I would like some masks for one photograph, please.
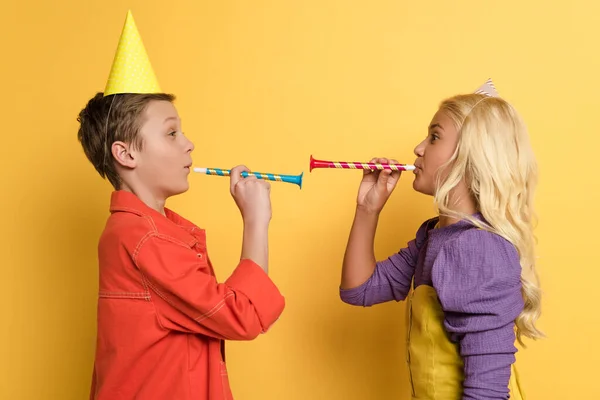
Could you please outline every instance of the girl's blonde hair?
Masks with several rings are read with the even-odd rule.
[[[535,266],[535,237],[533,233],[535,214],[533,204],[533,196],[538,180],[537,163],[530,144],[527,130],[524,123],[514,108],[503,99],[479,94],[457,95],[442,102],[439,107],[452,119],[459,134],[458,144],[452,157],[439,171],[434,199],[441,215],[469,220],[478,227],[500,235],[513,244],[518,251],[522,270],[521,277],[524,308],[515,321],[517,338],[523,346],[522,335],[536,340],[544,334],[536,328],[535,324],[541,313],[541,292]],[[453,211],[450,202],[450,193],[463,179],[476,202],[478,210],[487,222]]]

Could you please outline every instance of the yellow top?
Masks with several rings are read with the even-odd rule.
[[[146,51],[130,10],[129,11],[123,28],[104,93],[104,96],[120,93],[160,93],[161,90],[148,57]]]
[[[464,379],[463,362],[460,356],[458,344],[452,342],[443,324],[444,318],[444,313],[434,288],[430,286],[420,285],[410,293],[407,302],[408,331],[407,336],[407,359],[413,400],[462,400],[462,383]],[[516,369],[513,363],[512,371],[508,386],[511,400],[526,400],[520,387]]]

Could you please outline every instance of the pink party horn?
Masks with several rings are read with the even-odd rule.
[[[310,157],[310,172],[315,168],[327,168],[350,169],[377,170],[384,170],[403,171],[414,170],[416,166],[407,164],[388,164],[364,162],[354,162],[332,161],[327,161],[314,159],[312,155]]]

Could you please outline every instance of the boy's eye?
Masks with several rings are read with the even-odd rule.
[[[172,131],[170,132],[169,133],[170,136],[174,136],[178,133],[176,131]]]

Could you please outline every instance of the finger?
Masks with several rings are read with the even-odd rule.
[[[379,167],[376,168],[372,170],[372,172],[376,180],[379,180],[380,174],[385,169],[379,169]],[[383,158],[375,158],[370,162],[377,164],[382,164],[386,163],[387,159]]]
[[[389,162],[390,161],[386,158],[379,158],[377,162],[381,164],[388,164]]]
[[[239,169],[241,175],[242,172],[250,172],[250,170],[247,166],[243,165],[240,165],[235,168]]]
[[[388,192],[391,192],[396,186],[399,180],[401,175],[401,171],[393,171],[388,179],[387,184],[387,188]]]
[[[371,169],[367,168],[365,169],[363,169],[363,176],[366,175],[371,174],[373,171]],[[371,163],[375,163],[377,159],[378,158],[373,158],[368,162]]]
[[[385,170],[387,171],[389,175],[386,181],[386,189],[389,193],[390,192],[394,189],[398,182],[401,175],[401,171]],[[391,164],[396,164],[400,163],[396,160],[394,159],[390,159],[386,161],[386,163]]]
[[[389,179],[392,172],[391,170],[381,170],[376,183],[378,190],[387,191],[387,184]]]
[[[401,171],[393,171],[391,175],[391,179],[395,179],[397,181],[399,178],[401,174]],[[390,160],[390,164],[399,164],[398,160],[392,159]]]
[[[372,163],[379,164],[383,164],[387,163],[387,159],[385,158],[377,158],[373,159]],[[381,169],[376,169],[373,171],[381,171]]]
[[[235,192],[235,188],[237,185],[242,179],[241,173],[245,171],[249,171],[247,167],[243,165],[240,165],[233,167],[230,172],[230,190],[232,194]]]

